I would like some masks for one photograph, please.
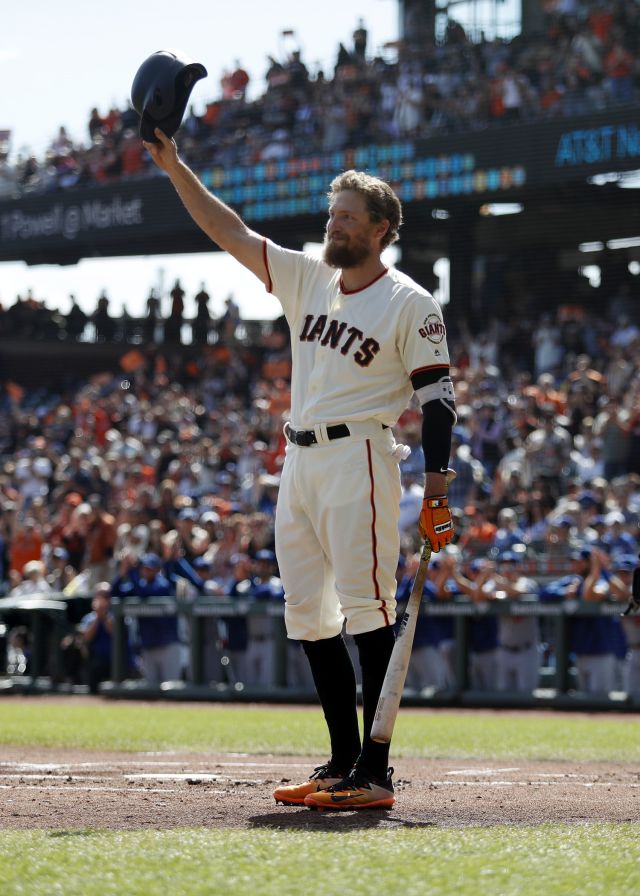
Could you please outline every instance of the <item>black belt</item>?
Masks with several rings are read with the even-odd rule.
[[[299,446],[307,447],[317,443],[317,438],[314,430],[303,430],[295,431],[287,424],[285,431],[288,439],[293,443]],[[328,439],[333,440],[350,436],[350,430],[346,424],[336,424],[338,425],[327,426],[326,431]]]

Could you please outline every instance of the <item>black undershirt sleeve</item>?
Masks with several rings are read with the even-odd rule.
[[[455,422],[455,402],[437,398],[422,405],[423,418],[422,433],[422,443],[425,459],[425,472],[444,472],[448,469],[451,447],[451,435],[453,426]],[[421,388],[438,382],[449,377],[449,366],[416,371],[411,378],[413,387],[416,392]]]
[[[450,409],[440,401],[435,400],[423,405],[422,443],[425,459],[425,468],[427,472],[444,472],[448,469],[451,447],[451,436],[454,419]]]

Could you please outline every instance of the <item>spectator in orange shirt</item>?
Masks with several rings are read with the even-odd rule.
[[[236,59],[236,68],[231,74],[229,79],[231,90],[231,99],[244,99],[246,91],[250,78],[246,71]]]
[[[458,540],[459,547],[468,549],[471,553],[485,552],[488,547],[493,544],[497,530],[497,525],[489,520],[485,508],[481,505],[470,505],[464,508],[464,515],[472,518],[471,522],[460,536]]]
[[[220,101],[216,101],[207,103],[205,112],[202,119],[203,123],[206,124],[209,128],[213,128],[220,116],[222,109],[222,105]]]
[[[566,397],[562,392],[555,388],[553,375],[547,372],[541,374],[535,383],[524,387],[522,391],[523,395],[532,398],[538,411],[544,408],[553,408],[554,412],[558,414],[564,413],[566,409]]]
[[[43,539],[34,519],[30,517],[24,520],[22,524],[18,525],[11,539],[9,551],[9,564],[10,574],[20,576],[25,565],[32,560],[41,561]]]
[[[588,18],[588,23],[590,28],[593,33],[603,44],[607,42],[611,30],[615,20],[613,10],[607,5],[591,9]]]
[[[117,131],[121,116],[120,111],[113,106],[103,120],[103,125],[107,133],[111,134]]]
[[[137,135],[131,132],[129,136],[125,136],[121,144],[120,158],[122,175],[126,177],[138,174],[144,170],[146,166],[143,147]]]
[[[90,585],[92,586],[98,581],[109,578],[113,573],[113,564],[112,564],[117,533],[115,518],[101,507],[101,498],[96,495],[91,495],[87,505],[81,505],[90,509],[86,516],[87,529],[86,550],[86,565],[90,571]]]
[[[111,418],[103,406],[97,406],[93,415],[94,435],[96,445],[102,448],[106,445],[106,434],[111,427]]]
[[[614,101],[619,102],[630,102],[633,98],[633,77],[635,62],[633,55],[625,48],[620,34],[616,33],[608,50],[605,54],[603,64],[605,83]]]
[[[562,95],[553,77],[547,75],[542,82],[539,100],[540,108],[547,112],[559,106]]]

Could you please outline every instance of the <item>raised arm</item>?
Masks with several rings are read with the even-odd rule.
[[[185,207],[198,226],[222,249],[230,254],[253,273],[268,287],[269,279],[264,256],[264,239],[249,228],[235,212],[206,189],[191,169],[179,158],[175,141],[164,134],[159,128],[155,132],[158,143],[142,142],[156,165],[168,175]]]

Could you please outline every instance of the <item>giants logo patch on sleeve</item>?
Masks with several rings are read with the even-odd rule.
[[[427,316],[418,331],[421,337],[427,339],[434,344],[438,344],[442,342],[445,337],[446,333],[445,325],[437,314],[433,313]]]

